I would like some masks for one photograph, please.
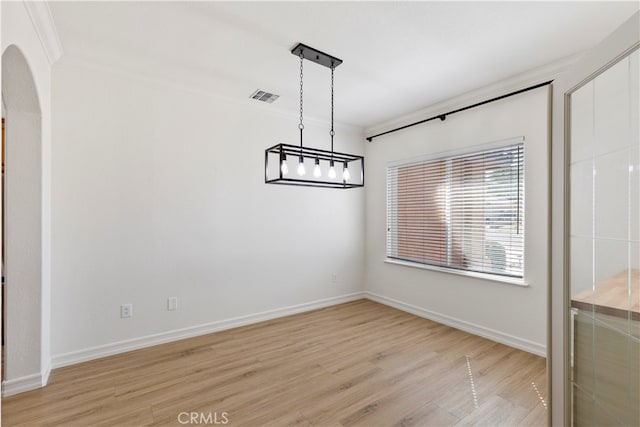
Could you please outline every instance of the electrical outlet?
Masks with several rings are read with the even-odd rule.
[[[169,311],[173,311],[177,310],[178,306],[178,298],[176,297],[169,297],[167,300],[167,310]]]
[[[120,308],[120,314],[121,318],[128,318],[133,316],[133,308],[132,304],[122,304]]]
[[[334,272],[331,276],[331,282],[333,283],[337,283],[337,274],[335,273]]]

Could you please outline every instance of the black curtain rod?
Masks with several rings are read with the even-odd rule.
[[[375,138],[411,127],[437,119],[444,121],[448,115],[450,115],[467,110],[480,106],[509,97],[542,87],[551,84],[554,80],[550,80],[545,82],[541,83],[509,93],[483,101],[474,104],[428,118],[377,134],[372,136],[366,137],[366,140],[370,142]]]

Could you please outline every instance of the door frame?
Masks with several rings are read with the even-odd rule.
[[[569,372],[569,330],[570,324],[568,275],[569,271],[568,233],[569,229],[568,206],[569,202],[568,169],[569,126],[568,128],[570,94],[618,61],[640,45],[640,12],[637,12],[609,36],[595,47],[584,54],[581,58],[554,81],[553,88],[551,158],[551,259],[548,319],[548,369],[550,405],[549,418],[549,426],[569,426],[571,421],[571,394]]]

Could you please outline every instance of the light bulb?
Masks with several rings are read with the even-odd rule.
[[[319,178],[320,178],[322,173],[321,170],[319,163],[319,159],[317,157],[315,160],[315,165],[313,173],[314,177]]]
[[[350,174],[348,168],[347,163],[344,163],[343,175],[343,179],[345,182],[349,180],[350,178]]]
[[[299,176],[303,176],[307,173],[306,172],[304,164],[304,160],[302,156],[300,156],[299,159],[299,163],[297,169],[297,173]]]
[[[336,177],[336,173],[333,160],[331,160],[330,163],[330,168],[328,172],[328,177],[331,179],[335,179]]]
[[[286,160],[286,156],[282,158],[281,167],[282,176],[283,175],[287,175],[289,170],[288,171],[288,166]]]

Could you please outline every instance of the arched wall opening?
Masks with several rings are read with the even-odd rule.
[[[5,172],[3,194],[4,227],[3,234],[4,244],[3,273],[5,280],[4,319],[4,353],[3,396],[42,386],[46,379],[42,375],[42,264],[42,117],[38,94],[31,69],[25,57],[18,47],[11,45],[2,53],[2,100],[5,123]]]

